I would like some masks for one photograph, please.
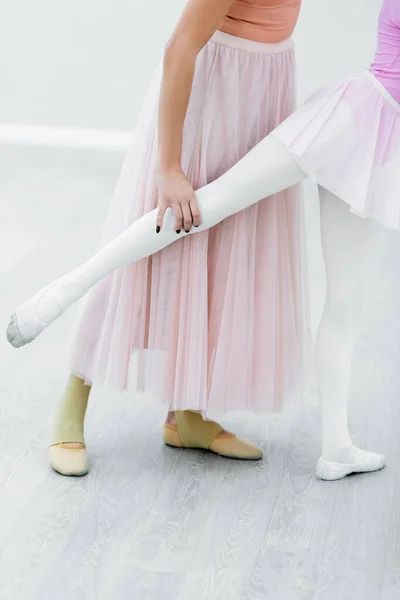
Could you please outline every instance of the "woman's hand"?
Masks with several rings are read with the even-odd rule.
[[[192,226],[198,227],[200,224],[200,213],[195,193],[193,188],[182,171],[178,170],[159,173],[158,182],[159,191],[158,214],[156,224],[156,230],[158,234],[161,230],[166,209],[170,207],[173,211],[175,216],[175,229],[178,235],[183,228],[187,232],[191,231]]]
[[[158,127],[159,191],[158,216],[155,230],[160,233],[166,209],[171,207],[176,217],[175,228],[179,235],[182,228],[187,232],[200,224],[200,215],[194,191],[181,169],[182,159],[182,144],[184,125],[193,83],[197,57],[201,50],[210,39],[227,13],[234,0],[188,0],[181,16],[165,48],[163,64],[163,74],[160,93]]]

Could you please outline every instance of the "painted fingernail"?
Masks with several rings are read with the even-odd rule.
[[[189,230],[185,230],[186,233],[189,233],[191,231]]]
[[[156,233],[159,233],[160,231],[160,226],[157,226],[156,229]]]
[[[182,231],[180,229],[175,231],[177,232],[176,233],[178,234]]]
[[[196,228],[200,226],[198,225],[194,225],[195,228],[196,226]]]

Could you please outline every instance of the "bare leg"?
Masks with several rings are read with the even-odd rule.
[[[327,291],[324,309],[316,341],[316,364],[322,416],[322,457],[316,470],[323,478],[335,479],[346,474],[340,467],[336,468],[335,463],[347,465],[363,464],[363,471],[372,471],[383,466],[382,456],[357,449],[352,443],[348,431],[347,403],[350,385],[354,332],[358,311],[358,301],[363,293],[370,226],[370,222],[352,214],[344,202],[329,192],[321,188],[320,193],[322,246],[327,276]]]
[[[20,307],[11,318],[7,334],[10,343],[16,347],[22,346],[36,338],[51,322],[57,318],[74,302],[83,296],[89,289],[106,276],[117,269],[151,255],[179,239],[174,228],[174,219],[172,213],[167,213],[161,233],[156,234],[156,209],[132,224],[129,228],[80,267],[53,283]],[[305,178],[305,174],[282,146],[272,136],[268,136],[224,175],[196,192],[202,217],[202,224],[188,235],[208,229],[231,215],[244,209],[264,198],[297,184]]]

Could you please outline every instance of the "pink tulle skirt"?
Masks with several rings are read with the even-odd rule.
[[[391,229],[400,229],[400,105],[371,73],[368,71],[348,78],[338,84],[326,87],[312,95],[307,102],[275,130],[273,134],[287,149],[304,171],[321,186],[345,201],[352,212],[364,218],[371,218]]]
[[[70,369],[89,383],[121,390],[133,388],[149,392],[171,408],[199,410],[204,414],[217,415],[236,410],[273,411],[281,409],[285,397],[302,386],[308,315],[305,274],[303,209],[298,188],[293,188],[258,203],[207,231],[182,239],[151,257],[122,269],[103,280],[83,299],[72,339]],[[261,44],[217,32],[199,55],[184,129],[182,166],[193,186],[199,188],[223,174],[294,110],[294,52],[291,39],[279,44]],[[157,115],[162,67],[160,63],[153,79],[134,133],[133,142],[124,163],[104,228],[101,247],[157,204]]]

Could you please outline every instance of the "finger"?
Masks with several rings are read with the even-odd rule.
[[[181,206],[180,204],[175,204],[171,207],[175,215],[175,229],[178,234],[180,233],[183,226],[183,217],[182,213]]]
[[[165,214],[167,207],[163,206],[161,206],[160,208],[159,206],[156,222],[156,232],[158,233],[160,232],[163,225],[163,222]]]
[[[181,208],[183,217],[183,226],[186,233],[187,233],[191,230],[193,222],[192,221],[192,216],[190,208],[188,203],[183,203],[185,204],[181,204]]]
[[[199,208],[196,196],[194,193],[192,200],[191,199],[189,206],[191,211],[193,226],[198,227],[201,223],[201,217]]]

